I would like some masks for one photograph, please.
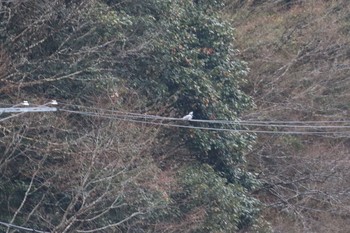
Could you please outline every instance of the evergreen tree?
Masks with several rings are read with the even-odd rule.
[[[66,99],[73,102],[83,102],[93,96],[105,95],[107,88],[134,89],[144,98],[143,108],[156,112],[160,110],[160,106],[166,106],[167,113],[174,112],[180,116],[193,110],[195,119],[201,119],[237,121],[241,112],[252,106],[251,98],[243,93],[240,87],[248,70],[246,64],[237,58],[238,51],[234,45],[234,29],[220,17],[221,1],[209,0],[126,0],[53,1],[44,0],[40,1],[28,1],[5,5],[0,26],[2,47],[9,61],[8,74],[0,80],[2,98],[11,100],[16,98],[12,91],[19,88],[22,96]],[[135,221],[135,229],[152,229],[152,223],[178,221],[196,209],[203,208],[207,214],[202,223],[194,228],[199,232],[229,232],[250,226],[258,214],[258,202],[249,194],[259,183],[245,168],[244,152],[251,147],[254,136],[233,130],[242,129],[240,125],[224,125],[225,129],[231,126],[232,131],[181,130],[178,137],[186,143],[187,148],[197,158],[197,162],[183,166],[178,172],[178,181],[182,187],[171,195],[172,204],[166,203],[162,211],[151,206],[164,202],[157,193],[149,190],[144,194],[144,187],[135,181],[128,186],[140,199],[128,198],[120,189],[128,179],[138,172],[133,161],[127,160],[129,170],[120,178],[116,176],[110,180],[99,183],[98,175],[114,176],[108,169],[100,172],[94,161],[91,170],[87,170],[88,177],[92,177],[91,186],[82,186],[74,159],[82,155],[79,150],[73,149],[75,145],[94,147],[94,141],[87,138],[82,144],[74,143],[52,159],[49,154],[58,152],[50,143],[50,136],[56,139],[58,144],[78,140],[82,134],[97,135],[95,125],[108,131],[105,123],[98,123],[89,119],[67,118],[66,133],[58,134],[36,130],[38,122],[31,122],[28,127],[32,130],[14,131],[27,140],[19,141],[14,150],[6,151],[10,139],[15,137],[7,130],[1,143],[3,161],[7,161],[6,156],[14,154],[16,158],[9,163],[0,163],[0,167],[21,167],[24,171],[34,167],[35,174],[18,174],[12,169],[2,169],[0,183],[1,195],[0,205],[4,207],[8,202],[12,206],[19,206],[24,197],[30,199],[29,206],[23,204],[22,213],[31,213],[33,226],[44,227],[45,223],[38,223],[41,216],[47,214],[47,229],[71,231],[82,229],[103,227],[112,222],[119,222],[137,212],[138,207],[151,210]],[[75,184],[91,195],[88,200],[93,204],[98,195],[106,195],[107,203],[114,203],[113,195],[120,195],[123,213],[111,209],[105,212],[109,207],[98,201],[97,214],[105,217],[83,224],[86,219],[94,219],[92,208],[82,212],[86,193],[71,189]],[[76,176],[69,182],[65,182],[66,175],[59,176],[61,181],[49,187],[42,181],[58,175],[42,168],[52,168],[64,161]],[[36,151],[29,145],[30,139],[45,133],[49,134],[46,142],[35,145]],[[215,127],[219,129],[223,126],[190,122],[194,126]],[[84,125],[84,127],[73,127],[78,135],[69,133],[70,126]],[[0,214],[11,220],[12,211]],[[47,210],[48,206],[60,208],[57,212]],[[39,204],[33,209],[38,200],[47,203],[39,208]],[[33,151],[31,157],[21,153],[27,150]],[[76,153],[77,157],[66,157],[67,152]],[[26,191],[33,187],[36,191],[27,196]],[[129,225],[121,223],[118,227],[132,227],[130,218]],[[88,159],[81,162],[83,168],[87,167]],[[14,193],[18,193],[18,200],[10,197]],[[109,189],[105,191],[103,182],[107,182]],[[113,154],[112,150],[99,154]],[[122,172],[117,165],[114,172]],[[27,161],[37,161],[33,166]],[[20,219],[25,222],[24,214]],[[31,160],[32,155],[38,160]],[[182,205],[184,199],[187,205]],[[65,217],[70,221],[64,222]]]

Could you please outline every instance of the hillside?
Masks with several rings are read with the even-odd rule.
[[[331,121],[348,121],[349,117],[348,91],[350,87],[349,76],[350,69],[349,10],[350,5],[348,1],[288,1],[274,1],[252,1],[232,3],[227,13],[237,31],[236,42],[241,51],[241,56],[248,62],[250,69],[246,89],[255,101],[256,108],[245,115],[245,119],[256,120],[280,121],[284,122],[293,121],[296,126],[288,129],[292,131],[303,131],[297,121],[310,121],[309,126],[316,121],[325,121],[316,125],[327,126],[335,125]],[[259,178],[265,182],[264,188],[255,194],[266,204],[264,215],[271,224],[275,232],[348,232],[350,195],[348,191],[349,181],[349,137],[347,132],[338,134],[300,135],[295,134],[275,135],[260,134],[254,149],[249,155],[251,166],[260,173]],[[336,132],[347,131],[346,128],[334,128]],[[312,128],[308,131],[321,131],[325,129]]]
[[[0,223],[2,231],[15,233],[17,229],[31,231],[63,233],[68,232],[234,232],[263,226],[264,222],[259,218],[260,203],[251,193],[260,185],[254,175],[246,169],[244,155],[254,141],[254,135],[237,131],[242,126],[224,123],[237,121],[242,113],[253,105],[251,98],[243,92],[241,87],[248,68],[237,56],[232,26],[221,17],[222,5],[216,1],[164,0],[75,0],[67,1],[53,0],[10,1],[1,4],[0,18],[1,68],[0,86],[1,108],[7,111],[1,114],[0,153]],[[57,100],[58,111],[31,113],[32,107],[47,108],[52,99]],[[182,116],[192,111],[197,121],[182,120]],[[25,111],[20,113],[10,111]]]
[[[345,0],[324,1],[256,0],[243,1],[191,0],[21,0],[0,2],[0,108],[8,111],[33,107],[57,107],[58,111],[48,112],[0,113],[0,232],[19,232],[174,232],[350,232],[349,151],[349,107],[348,98],[350,63],[350,3]],[[193,121],[181,119],[192,110]],[[52,99],[58,100],[58,106],[50,105]]]

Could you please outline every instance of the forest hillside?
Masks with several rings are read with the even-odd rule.
[[[350,197],[349,188],[349,123],[347,93],[349,84],[350,28],[349,2],[345,0],[324,1],[278,0],[225,1],[205,0],[13,0],[0,3],[0,232],[204,232],[349,232]]]
[[[349,192],[349,136],[348,132],[349,110],[348,91],[350,87],[350,41],[349,37],[350,27],[350,3],[346,1],[323,1],[319,0],[303,1],[270,1],[235,1],[227,11],[227,15],[236,29],[236,43],[240,49],[242,58],[247,61],[250,69],[246,91],[254,99],[256,107],[244,115],[244,119],[251,120],[269,121],[270,127],[256,126],[259,130],[295,131],[284,135],[277,134],[259,134],[253,150],[248,156],[250,165],[259,173],[259,179],[265,184],[255,195],[263,202],[266,208],[263,214],[271,224],[274,232],[349,232]],[[302,134],[306,131],[315,131],[314,135]]]

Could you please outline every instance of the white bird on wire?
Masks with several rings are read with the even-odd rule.
[[[24,106],[29,106],[30,105],[28,101],[23,101],[22,104]]]
[[[191,111],[190,113],[182,118],[184,120],[192,120],[193,116],[193,112]]]

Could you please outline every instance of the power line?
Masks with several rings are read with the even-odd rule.
[[[122,111],[76,105],[70,104],[63,104],[64,107],[73,107],[89,109],[97,111],[98,112],[81,111],[65,109],[66,108],[47,107],[47,105],[58,105],[57,101],[53,101],[36,107],[25,107],[27,108],[13,106],[9,108],[0,108],[0,114],[4,112],[21,112],[18,114],[1,119],[0,122],[28,112],[44,112],[59,111],[95,117],[126,121],[137,123],[149,124],[170,127],[187,128],[203,130],[220,131],[225,131],[241,133],[254,133],[277,134],[288,134],[311,135],[320,135],[324,134],[329,135],[337,135],[342,137],[346,137],[350,135],[350,131],[339,131],[339,129],[349,129],[350,125],[339,125],[350,123],[350,121],[270,121],[246,121],[238,120],[234,121],[222,120],[210,120],[192,119],[191,122],[197,123],[220,124],[220,127],[215,127],[192,125],[187,125],[175,123],[168,123],[170,121],[180,121],[182,122],[187,121],[181,118],[166,117]],[[285,128],[312,129],[317,131],[283,130]],[[242,127],[248,127],[271,128],[269,129],[255,129],[243,128],[240,129],[232,127]],[[30,104],[26,101],[18,105],[28,106]],[[328,131],[332,129],[338,129],[338,131]],[[333,125],[337,123],[338,125]]]
[[[269,120],[266,121],[262,120],[239,120],[235,121],[223,120],[210,120],[192,119],[192,121],[198,122],[218,124],[237,124],[244,125],[261,126],[265,125],[274,126],[282,126],[281,124],[286,127],[290,127],[294,126],[297,127],[304,124],[326,124],[324,123],[333,124],[350,124],[350,120],[332,120],[310,121],[291,121]],[[182,118],[165,117],[154,115],[135,113],[128,112],[124,111],[113,110],[93,107],[89,107],[81,105],[68,104],[64,104],[64,105],[73,107],[89,109],[93,110],[113,113],[122,116],[134,117],[135,118],[139,117],[152,119],[167,120],[182,121]],[[256,124],[262,124],[260,125],[254,125]]]
[[[49,107],[46,105],[56,105],[58,104],[56,100],[53,100],[45,104],[33,107],[27,107],[30,105],[28,101],[23,101],[22,103],[11,106],[13,107],[4,108],[0,108],[0,115],[2,115],[4,113],[19,113],[11,116],[0,119],[0,122],[22,115],[25,113],[32,112],[53,112],[57,111],[57,108],[53,107]],[[18,107],[20,106],[26,106],[24,107]]]
[[[0,108],[0,113],[19,113],[36,112],[52,112],[57,111],[57,108],[53,107],[42,107],[38,106],[40,107],[30,107],[18,108],[20,107],[14,108],[15,107],[7,108]]]
[[[273,121],[266,122],[262,121],[244,121],[238,120],[234,121],[222,120],[207,120],[193,119],[190,121],[197,122],[207,123],[214,124],[248,126],[280,128],[300,128],[323,129],[343,129],[350,128],[350,125],[339,125],[340,123],[343,124],[350,123],[350,121],[322,121],[330,124],[334,124],[337,122],[338,125],[321,125],[299,124],[289,124],[285,122],[276,123],[272,124]],[[181,121],[184,119],[180,118],[164,117],[152,115],[138,114],[112,110],[108,110],[99,108],[92,108],[88,107],[88,109],[101,110],[99,111],[115,113],[110,116],[125,118],[151,120],[149,119],[156,120]],[[105,113],[101,113],[99,114],[109,115]],[[311,123],[319,123],[315,121]],[[78,106],[77,104],[72,106]]]
[[[129,118],[126,114],[124,117],[107,114],[102,114],[90,112],[77,111],[64,109],[59,109],[61,112],[65,112],[95,117],[125,121],[137,123],[149,124],[170,127],[184,128],[204,130],[217,131],[225,131],[241,133],[254,133],[277,134],[288,134],[311,135],[320,135],[325,134],[332,135],[336,134],[342,137],[346,137],[350,135],[350,131],[334,132],[336,131],[288,131],[266,130],[240,129],[224,128],[220,128],[206,127],[189,125],[173,124],[160,122],[150,121],[145,121],[145,120]],[[191,122],[195,122],[195,120],[191,120]],[[180,119],[178,120],[185,121]]]

